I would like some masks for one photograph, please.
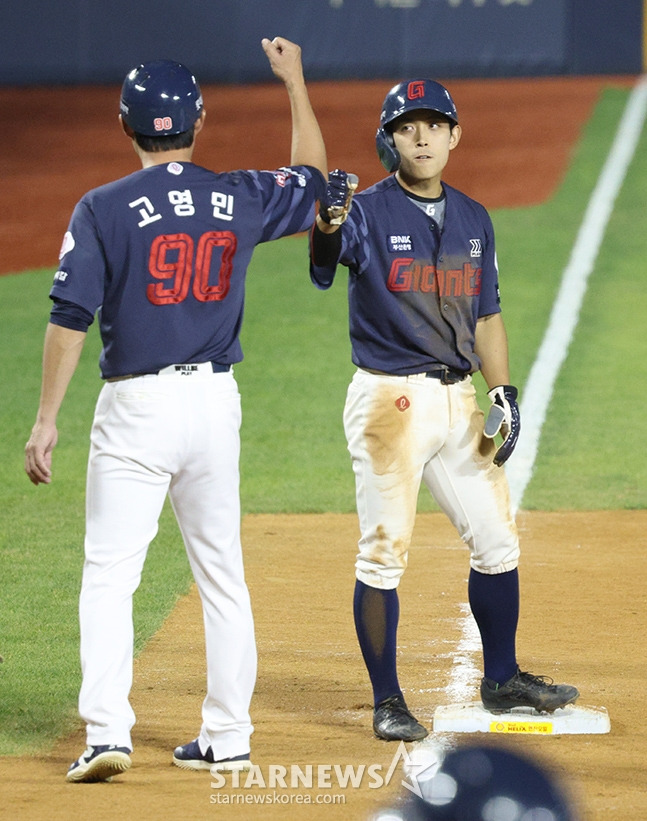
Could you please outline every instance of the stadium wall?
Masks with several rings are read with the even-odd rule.
[[[260,48],[260,39],[281,34],[303,46],[305,68],[309,79],[372,79],[419,75],[449,78],[616,74],[639,74],[644,68],[644,0],[404,0],[150,0],[67,0],[63,3],[40,0],[22,0],[5,9],[0,30],[0,85],[119,83],[130,67],[149,58],[168,57],[187,63],[204,82],[239,83],[269,81],[267,62]]]

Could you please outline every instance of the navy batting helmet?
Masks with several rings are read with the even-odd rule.
[[[411,776],[419,791],[400,804],[398,817],[411,821],[482,821],[486,819],[544,819],[552,821],[576,821],[578,815],[576,807],[556,775],[540,762],[520,755],[510,750],[496,749],[482,745],[449,752],[440,768],[428,774],[424,771]]]
[[[147,136],[164,136],[178,134],[188,130],[192,127],[202,111],[203,103],[201,92],[195,77],[186,66],[171,60],[156,60],[141,64],[129,72],[123,83],[120,102],[120,112],[124,121],[134,132]]]
[[[421,109],[432,110],[445,116],[452,125],[459,123],[456,107],[448,90],[438,82],[427,79],[416,79],[402,82],[393,87],[386,96],[382,108],[379,127],[376,136],[376,148],[381,162],[389,173],[396,171],[400,163],[400,156],[395,146],[392,134],[387,126],[406,112]]]

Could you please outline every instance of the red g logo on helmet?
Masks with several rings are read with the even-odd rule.
[[[425,94],[425,87],[423,81],[413,81],[408,84],[407,91],[407,98],[411,100],[420,98],[424,98]]]

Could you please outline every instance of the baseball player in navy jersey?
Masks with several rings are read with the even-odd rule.
[[[338,263],[349,269],[349,310],[352,359],[357,368],[348,390],[343,421],[355,477],[360,531],[353,618],[374,693],[373,732],[381,739],[415,741],[428,733],[408,709],[397,675],[398,585],[406,567],[420,485],[423,481],[470,550],[469,601],[482,638],[484,668],[480,695],[485,709],[499,713],[522,705],[549,712],[575,701],[578,689],[518,669],[515,642],[519,608],[518,541],[503,464],[514,450],[520,427],[516,388],[510,384],[507,337],[501,314],[493,225],[484,207],[441,180],[444,167],[462,137],[455,105],[447,89],[430,79],[414,79],[397,85],[386,94],[376,139],[378,154],[390,176],[352,198],[358,179],[341,171],[332,172],[311,236],[311,279],[320,289],[331,287]],[[471,375],[480,370],[493,404],[486,423],[476,400]]]
[[[58,411],[80,356],[88,327],[98,312],[103,348],[99,362],[104,383],[97,404],[92,430],[87,479],[85,558],[80,599],[82,682],[78,709],[87,726],[87,749],[68,769],[68,782],[103,781],[131,767],[133,712],[130,703],[133,645],[132,600],[167,493],[176,515],[203,606],[206,645],[207,689],[198,738],[174,750],[173,763],[185,769],[244,769],[250,766],[250,705],[257,665],[251,606],[244,575],[240,538],[239,459],[240,399],[232,367],[243,358],[239,341],[246,271],[255,245],[310,228],[315,214],[315,202],[325,194],[326,152],[303,78],[300,47],[281,37],[261,43],[275,75],[285,83],[291,105],[292,153],[290,166],[273,171],[213,172],[191,162],[195,141],[204,125],[205,113],[198,83],[186,66],[165,59],[136,66],[124,80],[120,104],[121,124],[141,161],[142,170],[86,193],[73,211],[50,296],[54,302],[45,339],[41,399],[36,421],[26,448],[26,471],[33,484],[50,483]]]

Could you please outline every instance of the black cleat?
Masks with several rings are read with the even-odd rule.
[[[527,672],[523,672],[518,669],[514,676],[503,685],[499,685],[491,679],[486,678],[482,679],[480,692],[483,705],[486,710],[496,714],[506,712],[516,707],[532,707],[538,712],[552,713],[557,709],[575,702],[579,695],[579,691],[575,687],[568,685],[555,685],[550,677],[542,676],[536,676]]]
[[[373,728],[376,736],[382,740],[416,741],[425,738],[428,734],[427,729],[418,722],[408,709],[403,697],[399,694],[385,699],[377,705],[374,711]]]

